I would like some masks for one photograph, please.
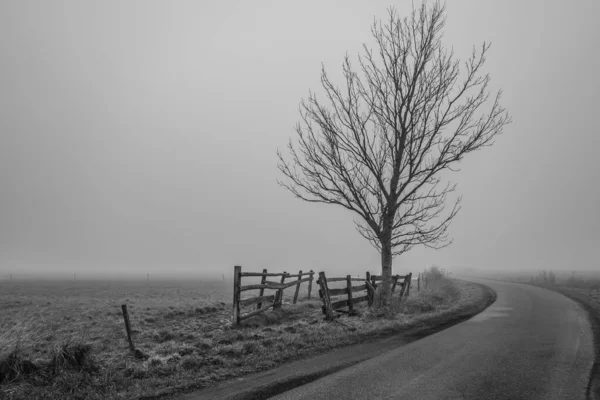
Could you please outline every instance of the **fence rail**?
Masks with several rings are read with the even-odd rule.
[[[374,295],[378,281],[383,281],[383,277],[379,275],[371,275],[368,271],[365,278],[352,278],[350,274],[343,278],[341,277],[327,278],[324,272],[319,272],[319,276],[317,283],[320,288],[319,293],[320,297],[323,301],[322,311],[328,319],[333,318],[333,311],[344,312],[342,309],[348,306],[348,312],[352,312],[355,304],[367,301],[369,306],[373,305]],[[395,275],[391,277],[393,282],[392,294],[394,291],[399,282],[401,288],[400,297],[404,296],[408,296],[412,280],[412,273],[405,275]],[[334,282],[341,282],[346,280],[347,284],[345,288],[329,288],[328,284]],[[333,296],[344,296],[345,294],[347,298],[335,301],[330,298]],[[363,291],[367,291],[365,295],[356,297],[352,294]],[[363,285],[356,286],[352,286],[353,281],[365,282]],[[419,290],[420,290],[420,276],[417,278]]]
[[[366,302],[371,306],[374,296],[374,288],[369,281],[369,276],[367,272],[367,279],[357,278],[352,278],[351,274],[343,278],[341,277],[327,278],[324,272],[320,272],[318,282],[320,287],[319,294],[323,301],[322,312],[329,318],[333,318],[333,312],[348,307],[348,312],[352,312],[355,304]],[[346,281],[346,288],[330,289],[327,285],[332,282],[342,282]],[[331,300],[331,296],[342,296],[345,295],[345,299],[334,301]],[[362,292],[366,291],[365,295],[354,298],[354,293]],[[352,282],[366,282],[362,285],[352,286]]]
[[[284,271],[283,273],[269,273],[264,268],[262,273],[254,272],[241,272],[241,266],[234,266],[233,314],[233,322],[238,325],[243,320],[259,314],[270,309],[276,309],[281,307],[283,302],[283,290],[290,287],[296,286],[293,299],[293,304],[296,304],[298,297],[301,283],[308,282],[308,297],[310,300],[314,275],[312,270],[308,272],[304,273],[300,270],[297,274],[290,274]],[[241,283],[243,277],[261,277],[261,283],[242,286]],[[259,290],[259,295],[253,298],[241,299],[241,293],[249,290]],[[256,310],[242,314],[241,307],[246,307],[256,304]],[[264,293],[265,289],[272,290],[276,290],[276,294],[265,296]],[[279,282],[265,280],[268,277],[281,277]],[[292,281],[284,282],[287,278],[298,278]],[[304,276],[309,276],[306,278],[301,278]]]

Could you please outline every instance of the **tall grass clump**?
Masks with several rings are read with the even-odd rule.
[[[92,345],[81,342],[73,341],[70,339],[54,345],[50,362],[53,371],[58,372],[69,369],[79,371],[86,371],[90,372],[95,371],[98,369],[92,357]]]

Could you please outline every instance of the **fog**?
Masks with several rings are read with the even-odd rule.
[[[321,62],[337,81],[346,51],[355,59],[363,42],[369,43],[372,17],[384,18],[389,1],[221,2],[179,1],[47,1],[3,0],[0,9],[0,274],[80,276],[161,275],[229,276],[236,264],[247,270],[297,271],[310,269],[353,274],[380,270],[379,253],[355,231],[352,213],[334,206],[303,203],[277,184],[276,149],[284,149],[299,119],[298,104],[311,90],[318,91]],[[448,2],[445,41],[462,58],[483,41],[493,42],[485,69],[492,76],[492,89],[504,89],[503,103],[514,120],[491,148],[466,156],[460,171],[449,176],[463,196],[463,207],[449,230],[455,243],[439,252],[418,247],[394,260],[394,272],[417,272],[435,263],[450,269],[468,266],[482,270],[571,269],[600,269],[597,250],[600,246],[600,162],[596,154],[600,144],[598,129],[600,50],[600,2],[595,0],[563,1],[474,1]],[[408,15],[411,2],[395,2],[400,14]]]

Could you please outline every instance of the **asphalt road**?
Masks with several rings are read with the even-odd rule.
[[[572,400],[585,399],[586,386],[593,361],[593,341],[591,329],[586,313],[577,303],[557,293],[531,286],[486,280],[480,280],[497,292],[497,301],[482,313],[465,322],[382,355],[277,396],[273,399],[421,399],[472,399],[483,400],[506,399],[559,399]]]

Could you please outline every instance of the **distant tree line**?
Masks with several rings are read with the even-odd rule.
[[[552,284],[552,285],[556,284],[556,276],[554,272],[550,271],[543,270],[539,272],[537,277],[532,276],[529,283],[544,284]]]

